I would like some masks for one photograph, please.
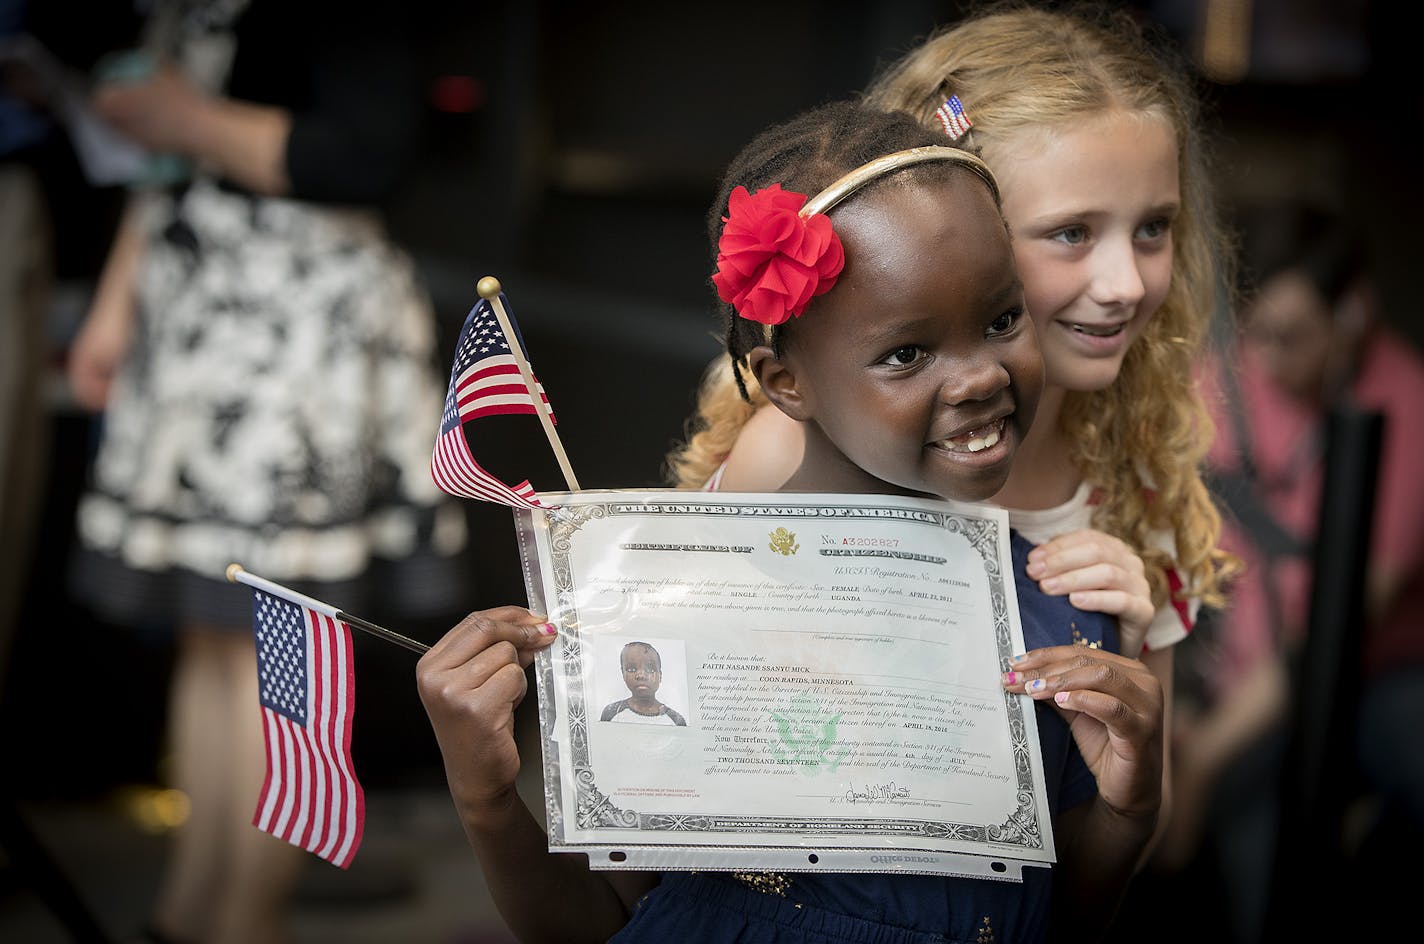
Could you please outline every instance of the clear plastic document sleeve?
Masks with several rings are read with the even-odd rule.
[[[699,493],[637,490],[541,495],[546,508],[516,513],[530,606],[558,624],[560,638],[535,662],[550,849],[586,853],[593,868],[893,872],[969,875],[1016,880],[1023,865],[1055,861],[1033,703],[1002,691],[999,680],[1012,655],[1024,650],[1011,566],[1006,515],[993,507],[880,496]]]

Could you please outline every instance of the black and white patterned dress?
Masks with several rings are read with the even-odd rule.
[[[407,256],[387,239],[376,214],[337,204],[256,196],[199,175],[184,187],[144,195],[141,206],[144,247],[136,289],[138,315],[133,346],[113,385],[90,489],[79,502],[78,527],[85,553],[76,572],[84,601],[115,619],[148,623],[202,622],[237,628],[250,627],[250,592],[224,580],[231,561],[356,613],[445,615],[464,601],[455,570],[466,541],[464,509],[435,487],[428,469],[443,402],[433,311]]]

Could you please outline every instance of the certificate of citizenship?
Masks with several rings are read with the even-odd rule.
[[[919,872],[1016,879],[1023,865],[1054,862],[1053,840],[1033,706],[1026,697],[1004,693],[998,680],[1014,654],[1024,651],[1004,511],[988,506],[873,495],[729,494],[636,490],[540,495],[546,507],[519,513],[519,534],[530,604],[559,625],[559,639],[535,661],[551,850],[588,853],[592,868]]]

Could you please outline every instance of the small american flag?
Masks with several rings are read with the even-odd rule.
[[[511,487],[486,471],[473,458],[463,432],[464,423],[478,417],[502,414],[535,414],[539,412],[521,376],[516,359],[489,300],[481,298],[466,318],[457,346],[439,434],[432,456],[431,471],[436,483],[449,494],[521,507],[539,507],[536,493],[527,480]],[[523,343],[502,292],[499,298],[515,333],[514,341],[524,355]],[[547,398],[536,380],[539,395],[547,410]]]
[[[346,869],[360,846],[364,827],[364,792],[354,774],[350,751],[354,697],[354,675],[350,628],[334,615],[254,589],[254,621],[260,702],[267,756],[267,771],[252,824]]]
[[[953,140],[957,140],[969,131],[971,126],[970,122],[959,99],[955,96],[950,96],[937,110],[935,114],[947,135]]]

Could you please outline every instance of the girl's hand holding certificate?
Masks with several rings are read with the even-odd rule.
[[[1100,800],[1114,812],[1132,819],[1155,817],[1161,804],[1164,691],[1154,675],[1141,661],[1089,646],[1067,645],[1033,650],[1015,659],[1003,680],[1005,689],[1040,701],[1051,699],[1067,720],[1082,757],[1097,780]]]
[[[450,789],[460,808],[470,814],[507,805],[513,801],[520,762],[514,736],[514,711],[526,695],[527,681],[524,670],[533,660],[534,654],[557,638],[557,630],[546,619],[518,606],[506,606],[470,614],[426,653],[417,665],[418,690],[433,727],[445,764]]]

